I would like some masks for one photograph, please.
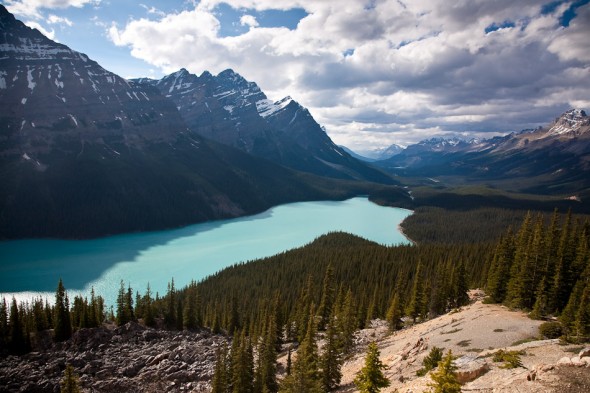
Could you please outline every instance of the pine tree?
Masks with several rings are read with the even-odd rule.
[[[381,389],[390,386],[390,381],[384,376],[383,371],[386,368],[379,358],[380,354],[377,346],[375,342],[371,342],[368,347],[364,366],[357,374],[354,383],[361,393],[378,393]]]
[[[338,308],[338,314],[336,322],[337,324],[337,330],[340,334],[340,346],[344,357],[352,351],[354,344],[353,339],[353,335],[357,328],[357,314],[356,305],[354,300],[352,291],[349,289],[347,292],[342,305]]]
[[[583,292],[578,309],[576,314],[576,318],[574,324],[575,329],[577,336],[579,340],[587,340],[590,336],[590,284],[587,284]]]
[[[340,383],[342,375],[341,368],[343,360],[341,342],[337,329],[336,315],[334,312],[328,323],[325,338],[325,343],[322,354],[320,358],[321,377],[323,390],[327,392],[336,389]]]
[[[148,281],[146,292],[143,298],[143,304],[144,308],[143,319],[144,324],[149,327],[153,327],[156,325],[155,316],[154,318],[153,300],[151,297],[151,289]]]
[[[389,329],[392,332],[400,329],[404,326],[401,318],[402,316],[402,306],[401,306],[398,293],[396,292],[389,307],[386,315],[386,319],[388,323]]]
[[[278,383],[276,378],[277,366],[277,351],[276,347],[277,339],[276,318],[276,314],[270,313],[268,316],[268,321],[265,329],[265,333],[260,342],[258,350],[258,364],[255,384],[260,392],[267,392],[272,393],[278,391]]]
[[[419,260],[413,280],[413,284],[409,302],[407,307],[406,314],[407,315],[412,318],[413,322],[415,323],[417,318],[419,317],[423,309],[424,298],[423,300],[424,294],[422,272],[422,264]]]
[[[231,371],[232,393],[249,393],[253,391],[253,382],[254,378],[253,363],[253,353],[250,340],[245,336],[245,332],[243,331],[239,336],[237,332],[234,336],[234,344],[232,345],[231,358]]]
[[[230,383],[228,373],[228,351],[227,346],[224,342],[217,350],[215,367],[214,374],[212,381],[212,393],[230,393]]]
[[[514,262],[510,271],[510,278],[508,282],[508,288],[504,302],[511,307],[519,308],[523,308],[527,306],[526,300],[531,288],[527,286],[529,261],[532,239],[532,214],[528,212],[518,233],[515,248]]]
[[[467,276],[464,262],[460,262],[455,271],[455,276],[453,292],[454,295],[453,304],[456,307],[461,307],[469,304],[469,297],[468,292],[469,288]]]
[[[9,329],[8,320],[8,310],[5,298],[3,296],[0,306],[0,348],[4,347],[8,340]]]
[[[10,311],[9,323],[10,329],[9,351],[14,354],[24,354],[27,350],[26,342],[24,332],[24,325],[17,304],[16,300],[13,296]]]
[[[63,378],[60,383],[60,393],[80,393],[81,391],[79,385],[79,381],[78,377],[74,371],[73,367],[69,363],[65,369]]]
[[[290,393],[319,393],[323,391],[322,388],[319,369],[319,360],[317,352],[317,346],[315,338],[316,330],[314,319],[313,311],[308,319],[308,326],[306,330],[306,335],[297,352],[297,357],[293,365],[291,374],[284,378],[280,387],[279,392]],[[310,308],[313,310],[313,304]]]
[[[167,306],[164,318],[166,326],[170,329],[176,328],[177,318],[176,312],[177,310],[176,295],[176,291],[174,283],[174,279],[172,277],[171,283],[169,283],[167,288],[166,303]]]
[[[431,393],[461,393],[461,386],[457,379],[455,372],[457,367],[453,363],[453,356],[451,350],[449,350],[444,358],[438,364],[437,370],[431,373],[431,379],[434,381],[428,385],[432,388]]]
[[[488,277],[486,286],[486,290],[489,300],[494,303],[500,303],[505,300],[510,273],[514,260],[515,245],[514,244],[514,236],[511,228],[509,228],[507,232],[500,240],[496,248],[490,269],[488,273]]]
[[[327,268],[324,278],[321,298],[320,305],[318,311],[318,315],[320,318],[318,325],[318,330],[322,331],[325,330],[326,326],[331,315],[336,293],[334,292],[336,291],[334,279],[334,269],[330,263]]]
[[[56,292],[56,296],[54,310],[54,335],[55,341],[59,342],[64,341],[70,338],[72,334],[72,330],[70,318],[69,301],[61,279],[60,278]]]

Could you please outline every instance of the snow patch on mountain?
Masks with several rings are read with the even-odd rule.
[[[274,102],[268,99],[264,99],[257,102],[256,103],[257,110],[260,115],[264,118],[271,116],[275,114],[283,109],[293,101],[291,97],[287,96],[281,100]]]

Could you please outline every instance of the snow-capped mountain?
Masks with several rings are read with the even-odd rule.
[[[0,4],[0,185],[0,239],[24,237],[91,237],[121,232],[168,228],[201,221],[258,212],[280,203],[330,197],[330,192],[291,170],[233,148],[213,142],[189,130],[175,103],[146,81],[140,83],[126,80],[106,70],[83,54],[48,39],[36,30],[28,28]],[[260,94],[249,95],[243,92],[250,86],[239,82],[233,74],[225,73],[219,76],[211,94],[216,99],[202,102],[218,105],[221,112],[229,119],[251,100],[249,113],[255,118],[259,118],[255,103],[266,98]],[[168,94],[191,91],[189,75],[181,72],[167,81]],[[241,89],[238,100],[222,93],[236,86]]]
[[[297,170],[335,178],[368,180],[386,183],[391,183],[391,178],[380,171],[370,167],[354,158],[333,143],[325,131],[313,118],[309,111],[290,97],[286,97],[278,101],[269,100],[256,83],[248,81],[230,68],[215,76],[208,72],[198,76],[182,69],[159,80],[137,79],[135,83],[157,87],[161,93],[174,102],[191,131],[224,144],[241,149],[249,153]]]
[[[80,151],[85,143],[99,141],[104,144],[105,155],[115,154],[104,138],[115,130],[122,143],[140,143],[153,140],[168,140],[180,132],[186,130],[186,126],[173,105],[154,89],[132,83],[106,70],[83,54],[48,39],[39,32],[24,25],[2,7],[0,11],[0,28],[3,34],[0,38],[0,104],[3,113],[0,122],[0,128],[4,137],[1,148],[4,154],[15,153],[32,157],[53,148],[57,140],[76,139],[78,143],[60,144],[60,148]]]
[[[458,175],[468,179],[476,180],[527,179],[520,183],[530,185],[524,191],[555,193],[590,188],[590,119],[582,109],[571,109],[564,113],[548,126],[488,139],[464,141],[455,138],[449,139],[435,138],[408,146],[402,153],[387,160],[377,162],[380,167],[387,168],[396,173],[402,171],[407,174],[433,177],[441,175],[450,176]]]

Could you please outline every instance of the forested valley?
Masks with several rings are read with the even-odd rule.
[[[556,318],[563,340],[584,341],[590,337],[590,225],[586,217],[560,213],[548,214],[497,209],[482,209],[466,212],[452,212],[436,208],[421,208],[403,224],[403,231],[415,242],[411,245],[382,246],[345,233],[333,233],[322,236],[306,246],[264,259],[237,264],[179,290],[172,279],[165,294],[153,294],[148,286],[144,291],[121,284],[117,304],[109,308],[100,296],[91,295],[90,299],[77,296],[70,300],[60,280],[52,305],[44,298],[21,303],[4,299],[0,305],[0,339],[2,355],[25,353],[33,348],[38,332],[53,329],[54,341],[67,340],[76,329],[96,327],[110,320],[121,326],[133,320],[157,329],[186,330],[208,329],[231,338],[229,345],[219,348],[212,387],[214,392],[268,392],[331,391],[340,384],[340,367],[353,348],[354,333],[377,318],[386,320],[391,332],[468,304],[468,288],[484,288],[488,301],[528,311],[532,318]],[[286,367],[278,369],[277,359],[280,353],[289,357]],[[291,353],[294,349],[298,352],[291,362]]]

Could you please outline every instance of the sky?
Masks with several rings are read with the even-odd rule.
[[[590,109],[590,0],[563,1],[513,0],[288,0],[0,0],[19,19],[57,41],[86,54],[107,69],[124,77],[145,77],[160,78],[183,67],[199,76],[205,70],[216,74],[228,68],[257,83],[270,99],[278,100],[288,95],[307,108],[335,142],[359,152],[365,152],[394,144],[407,145],[432,137],[485,138],[545,125],[570,108]]]

